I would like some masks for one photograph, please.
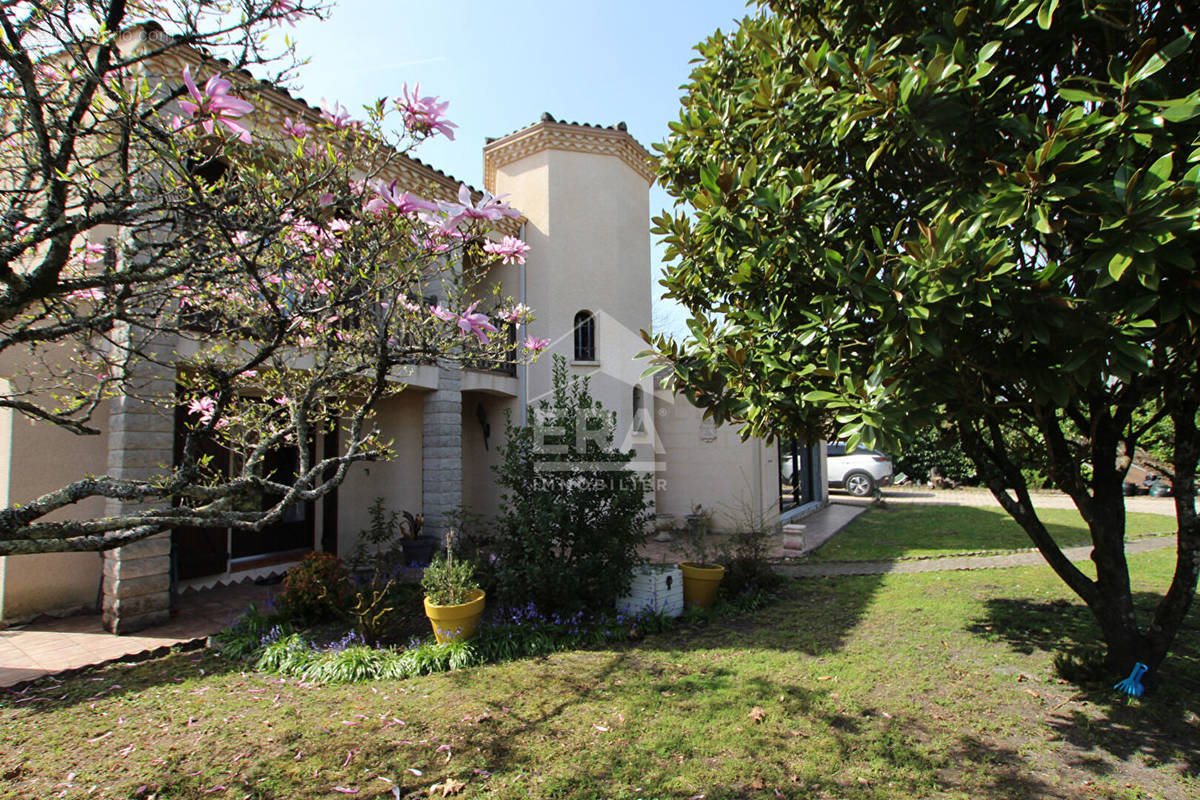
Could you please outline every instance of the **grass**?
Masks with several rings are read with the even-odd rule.
[[[861,515],[844,530],[813,554],[814,561],[867,560],[883,560],[904,557],[924,557],[983,551],[1006,551],[1033,547],[1030,537],[1001,509],[960,506],[892,506]],[[1055,540],[1064,547],[1090,544],[1090,539],[1086,525],[1075,509],[1039,509],[1038,514]],[[1131,540],[1175,531],[1175,519],[1169,516],[1144,513],[1128,513],[1127,518],[1127,538]]]
[[[205,650],[89,671],[63,682],[44,680],[19,696],[0,700],[0,797],[205,798],[427,797],[434,783],[464,798],[863,798],[1188,798],[1200,795],[1200,633],[1193,617],[1151,698],[1124,703],[1108,687],[1063,683],[1052,668],[1055,652],[1078,650],[1096,635],[1087,613],[1045,567],[1004,570],[797,580],[788,584],[779,603],[755,613],[618,645],[399,681],[325,687],[251,672],[244,663]],[[1146,606],[1169,579],[1172,556],[1156,552],[1131,556],[1139,602]]]

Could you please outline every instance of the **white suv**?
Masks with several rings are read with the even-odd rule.
[[[827,443],[827,462],[828,482],[831,487],[844,488],[849,494],[859,497],[871,496],[880,487],[890,485],[893,473],[893,466],[889,457],[877,451],[858,448],[847,454],[845,443]]]

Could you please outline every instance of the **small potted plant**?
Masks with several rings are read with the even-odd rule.
[[[400,526],[400,542],[404,555],[406,565],[426,566],[430,563],[437,543],[434,537],[422,534],[423,522],[423,514],[414,515],[407,511],[403,511],[404,521]]]
[[[685,548],[691,559],[678,564],[682,574],[683,594],[684,607],[709,607],[714,602],[718,587],[725,573],[724,567],[716,563],[710,552],[708,539],[711,529],[711,514],[698,503],[693,506],[693,512],[686,517],[687,523],[685,530]]]
[[[384,498],[380,496],[375,498],[368,510],[370,524],[359,533],[357,544],[353,553],[348,560],[355,572],[365,576],[394,573],[395,569],[413,564],[421,566],[429,562],[436,544],[432,537],[418,537],[423,519],[420,515],[415,517],[407,511],[402,512],[405,520],[401,520],[401,514],[386,507]]]
[[[445,551],[435,556],[425,569],[421,584],[425,594],[424,601],[425,612],[431,623],[436,640],[441,643],[468,639],[475,634],[484,609],[485,595],[475,578],[475,564],[469,560],[455,557],[453,550],[454,531],[448,531]]]

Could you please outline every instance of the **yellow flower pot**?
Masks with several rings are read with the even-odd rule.
[[[476,633],[480,619],[484,610],[485,592],[479,588],[469,591],[469,599],[466,603],[450,605],[436,605],[431,603],[427,597],[424,600],[425,612],[431,623],[437,643],[443,643],[468,639]]]
[[[725,573],[724,567],[718,565],[700,564],[692,562],[684,562],[679,564],[682,574],[684,606],[706,608],[712,605],[716,596],[717,589]]]

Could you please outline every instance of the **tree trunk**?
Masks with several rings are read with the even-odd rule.
[[[1200,574],[1200,520],[1195,511],[1195,474],[1200,455],[1200,434],[1195,425],[1196,405],[1183,405],[1174,416],[1177,424],[1175,501],[1177,524],[1177,555],[1174,579],[1145,630],[1139,627],[1125,552],[1125,507],[1122,489],[1124,471],[1116,467],[1117,438],[1097,443],[1093,450],[1093,475],[1090,494],[1071,495],[1089,527],[1093,544],[1092,559],[1096,568],[1096,580],[1091,579],[1068,560],[1036,514],[1020,471],[1005,453],[995,430],[990,443],[972,420],[957,420],[963,446],[997,501],[1027,533],[1049,564],[1090,608],[1101,630],[1106,650],[1105,663],[1117,678],[1127,677],[1136,663],[1146,664],[1151,678],[1168,654],[1194,599]]]

